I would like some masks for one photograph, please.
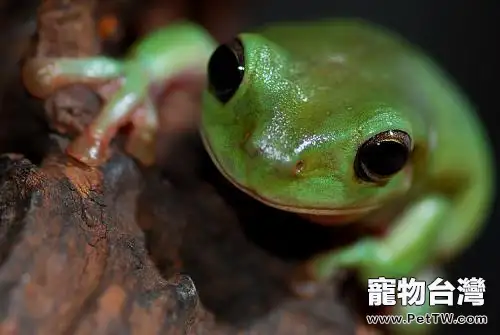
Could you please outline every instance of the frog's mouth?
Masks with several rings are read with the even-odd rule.
[[[270,199],[264,197],[253,190],[242,185],[237,182],[229,176],[227,174],[224,170],[219,167],[219,169],[226,179],[230,181],[235,186],[242,191],[264,204],[277,209],[298,214],[303,214],[307,216],[336,216],[344,218],[349,218],[358,217],[376,209],[380,206],[376,205],[354,207],[331,208],[313,207],[308,207],[292,206],[270,200]]]
[[[201,137],[205,147],[211,159],[221,174],[237,188],[253,198],[268,206],[284,211],[299,214],[308,217],[330,217],[329,221],[337,221],[334,217],[342,220],[343,221],[362,216],[364,214],[371,212],[380,207],[380,205],[376,204],[365,205],[357,207],[323,208],[325,207],[306,207],[287,205],[265,197],[258,193],[254,190],[243,185],[234,180],[224,169],[215,155],[214,155],[208,140],[207,141],[202,131],[201,130]]]

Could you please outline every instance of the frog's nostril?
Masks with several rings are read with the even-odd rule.
[[[294,175],[298,175],[303,171],[305,164],[303,160],[300,160],[296,162],[294,169]]]

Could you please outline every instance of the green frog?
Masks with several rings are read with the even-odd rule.
[[[105,162],[109,155],[109,144],[122,125],[133,124],[133,129],[126,147],[129,153],[145,164],[154,164],[153,146],[158,126],[158,110],[150,91],[151,85],[161,85],[187,73],[203,75],[208,84],[203,97],[200,133],[206,149],[220,172],[237,188],[267,205],[281,210],[295,213],[315,224],[327,225],[384,223],[387,228],[381,236],[363,237],[351,245],[319,255],[307,262],[305,268],[315,281],[329,280],[339,269],[355,269],[364,286],[369,278],[421,277],[433,266],[454,257],[471,244],[480,232],[492,203],[494,178],[492,151],[485,131],[469,101],[439,67],[415,47],[396,34],[374,24],[352,18],[310,22],[275,24],[241,35],[219,46],[204,29],[191,22],[178,22],[150,34],[136,43],[124,60],[101,56],[86,58],[33,58],[24,66],[24,83],[33,95],[44,98],[65,85],[76,83],[99,85],[113,80],[119,89],[109,96],[101,112],[82,134],[69,145],[68,154],[93,167]],[[406,334],[412,329],[423,332],[421,327],[406,328],[402,332]],[[431,309],[426,305],[418,309],[422,313]]]

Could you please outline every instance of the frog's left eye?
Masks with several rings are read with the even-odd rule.
[[[370,182],[379,182],[384,181],[403,169],[409,159],[412,149],[411,138],[407,133],[399,130],[390,130],[376,135],[365,142],[358,150],[354,168],[359,179]]]
[[[214,52],[209,60],[208,69],[209,90],[220,102],[225,103],[229,101],[237,91],[243,79],[245,68],[244,48],[242,42],[236,38],[232,42],[220,45]]]

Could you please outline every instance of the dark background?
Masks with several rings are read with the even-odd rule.
[[[499,69],[500,53],[496,48],[500,41],[499,29],[500,12],[498,2],[487,0],[474,1],[438,0],[373,1],[361,0],[316,0],[300,1],[274,0],[254,7],[248,13],[249,27],[279,20],[301,20],[342,16],[359,17],[370,20],[397,31],[405,37],[422,48],[450,73],[477,107],[480,115],[487,127],[498,158],[500,143],[500,134],[494,120],[499,112]],[[475,326],[464,325],[443,327],[438,333],[461,334],[500,334],[499,322],[494,319],[500,314],[499,303],[500,299],[499,250],[497,238],[500,234],[498,223],[500,219],[497,199],[494,210],[484,232],[474,245],[450,266],[447,278],[453,283],[456,278],[463,277],[482,276],[486,281],[485,305],[481,307],[464,306],[460,308],[455,308],[453,312],[462,314],[487,315],[489,319],[489,325]]]

